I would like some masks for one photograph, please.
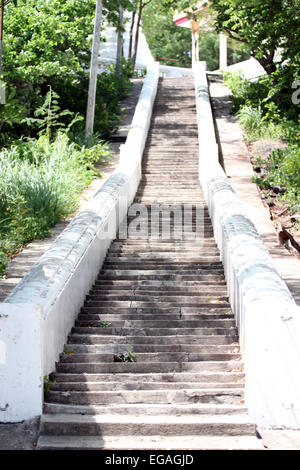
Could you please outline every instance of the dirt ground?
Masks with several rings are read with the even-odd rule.
[[[0,423],[0,450],[35,450],[38,437],[40,419],[39,418],[15,424],[9,423]]]

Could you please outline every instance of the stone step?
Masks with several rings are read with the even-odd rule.
[[[201,292],[190,295],[185,295],[181,293],[178,296],[176,292],[169,292],[167,296],[163,291],[161,292],[147,294],[143,292],[129,291],[122,295],[113,293],[105,294],[102,292],[93,293],[86,296],[86,301],[85,305],[95,306],[99,305],[99,302],[115,301],[124,302],[122,301],[149,302],[165,302],[170,303],[175,302],[182,305],[189,304],[207,303],[210,304],[228,303],[228,297],[221,294],[207,295],[202,295]],[[124,306],[130,306],[129,304]]]
[[[101,279],[112,279],[116,278],[121,279],[138,279],[145,280],[150,279],[156,280],[160,279],[171,280],[205,280],[216,279],[220,280],[224,279],[224,274],[222,269],[216,269],[210,270],[199,269],[197,270],[185,270],[183,275],[180,269],[176,270],[160,269],[161,270],[117,269],[103,269],[100,273]]]
[[[202,390],[197,388],[196,389],[176,390],[142,390],[134,391],[130,390],[112,391],[114,390],[93,392],[91,391],[50,391],[47,395],[47,402],[75,405],[113,405],[120,404],[124,405],[133,404],[179,404],[188,406],[191,404],[220,404],[235,405],[244,404],[244,388],[234,389],[206,389]],[[168,414],[168,407],[161,414]]]
[[[110,334],[112,335],[98,335],[93,333],[94,330],[89,329],[88,333],[78,333],[69,335],[68,341],[73,344],[128,344],[137,345],[150,344],[152,345],[159,344],[163,345],[168,344],[182,344],[190,343],[188,344],[217,345],[230,345],[237,344],[238,338],[237,334],[236,334],[200,335],[193,334],[187,335],[183,330],[180,336],[173,335],[171,336],[166,335],[154,336],[148,335],[138,336],[129,334],[125,336]]]
[[[244,371],[235,371],[231,370],[230,372],[222,372],[218,371],[211,372],[207,371],[203,372],[195,372],[191,373],[187,372],[173,373],[140,373],[134,372],[109,374],[105,373],[91,373],[87,375],[82,373],[81,374],[73,373],[62,373],[54,372],[51,376],[52,381],[57,385],[74,383],[86,385],[90,383],[112,384],[112,389],[114,389],[114,384],[118,384],[122,387],[129,383],[136,383],[138,387],[140,383],[148,383],[150,388],[157,388],[157,383],[165,383],[167,388],[168,383],[175,388],[180,385],[184,388],[185,384],[190,383],[194,383],[201,384],[201,388],[208,388],[203,385],[207,384],[216,388],[218,383],[222,388],[226,384],[232,388],[236,383],[239,388],[244,381],[245,377]]]
[[[218,361],[223,361],[240,360],[241,358],[240,353],[205,353],[177,352],[157,352],[135,353],[135,348],[133,347],[133,352],[135,356],[135,362],[149,364],[149,363],[176,362],[176,361],[181,363],[186,362]],[[63,363],[110,363],[114,362],[114,353],[82,353],[72,352],[74,353],[60,354],[60,362]]]
[[[230,370],[243,368],[243,363],[240,361],[202,361],[200,362],[185,362],[181,363],[175,362],[148,363],[146,366],[144,363],[133,362],[131,363],[127,362],[117,363],[119,362],[105,363],[57,363],[56,367],[57,372],[70,373],[84,373],[88,374],[93,373],[126,373],[130,372],[143,373],[154,373],[185,372],[193,371],[194,372],[203,372],[207,371],[216,372],[226,372]]]
[[[212,258],[214,257],[208,258],[208,261],[200,261],[197,263],[192,261],[190,262],[182,262],[181,264],[179,260],[175,262],[170,261],[169,263],[165,260],[158,261],[157,263],[152,260],[142,260],[136,261],[132,259],[132,262],[127,263],[121,258],[115,258],[116,261],[111,261],[111,258],[106,260],[108,261],[103,264],[102,271],[104,272],[112,270],[124,271],[131,271],[135,270],[139,271],[143,270],[144,272],[149,271],[166,271],[169,273],[175,271],[184,273],[194,271],[198,269],[201,272],[210,271],[208,272],[216,271],[223,274],[223,269],[221,264],[217,261],[218,257]]]
[[[188,287],[188,286],[181,288],[177,285],[173,286],[156,286],[139,286],[136,284],[121,286],[116,285],[114,286],[96,285],[90,290],[87,299],[92,299],[96,296],[124,296],[132,296],[133,294],[145,297],[146,296],[150,297],[167,296],[171,298],[174,297],[188,297],[199,296],[209,301],[213,299],[213,297],[218,298],[227,298],[227,290],[224,285],[214,286],[208,285],[207,288],[205,284]]]
[[[111,435],[118,436],[124,436],[133,435],[138,436],[145,435],[149,436],[160,435],[167,436],[178,435],[188,435],[192,434],[197,435],[228,436],[254,435],[255,431],[255,425],[252,421],[246,414],[236,415],[219,415],[215,416],[207,415],[193,415],[175,416],[171,415],[145,416],[97,415],[50,414],[46,415],[41,416],[41,433],[56,436],[62,435],[79,436]]]
[[[231,310],[227,307],[212,308],[211,306],[203,308],[199,308],[196,306],[191,307],[181,306],[174,306],[162,307],[158,304],[149,308],[145,307],[144,308],[128,307],[106,307],[102,306],[98,307],[90,307],[86,306],[81,308],[81,314],[115,314],[119,315],[128,314],[142,315],[147,314],[153,314],[157,315],[164,314],[172,315],[174,314],[178,314],[182,316],[186,314],[209,315],[218,315],[223,314],[228,315],[232,315]]]
[[[85,354],[89,353],[96,354],[102,353],[109,354],[118,354],[126,352],[128,350],[134,350],[134,353],[157,353],[161,352],[174,353],[178,352],[179,353],[215,354],[226,354],[239,353],[239,348],[235,345],[231,346],[225,345],[191,345],[187,343],[168,345],[150,345],[134,345],[134,348],[132,344],[121,344],[89,345],[67,343],[64,348],[64,354]]]
[[[102,301],[91,300],[85,303],[85,307],[100,307],[141,308],[152,308],[156,307],[165,308],[170,308],[174,307],[177,303],[175,298],[169,297],[164,301],[158,298],[155,300],[152,296],[149,301],[137,300],[100,300]],[[183,307],[192,307],[199,308],[203,309],[212,305],[216,306],[220,308],[230,308],[229,303],[225,301],[219,300],[221,301],[216,300],[212,301],[197,299],[192,298],[194,297],[187,297],[179,301]]]
[[[171,260],[168,256],[162,256],[161,258],[149,257],[128,257],[128,255],[114,256],[110,256],[108,255],[103,266],[113,265],[112,266],[118,265],[128,267],[132,270],[132,265],[139,267],[143,266],[148,269],[154,269],[157,265],[157,269],[161,267],[168,267],[168,269],[178,269],[179,265],[183,269],[187,268],[190,269],[191,265],[196,268],[205,268],[209,269],[214,268],[218,268],[223,270],[222,264],[219,260],[219,256],[213,256],[210,254],[200,255],[197,260],[194,256],[189,258],[176,256],[173,255]]]
[[[170,319],[166,321],[156,319],[155,317],[149,320],[132,320],[124,319],[112,320],[110,324],[110,328],[151,328],[155,323],[155,327],[164,329],[177,328],[185,329],[190,328],[212,328],[216,327],[221,328],[227,328],[236,327],[234,319],[220,319],[212,320],[208,319],[188,320],[182,319],[176,320]],[[75,325],[79,327],[102,327],[103,321],[96,319],[93,320],[84,318],[82,314],[79,319],[76,320]]]
[[[215,294],[218,296],[226,296],[227,292],[227,288],[223,285],[217,286],[190,286],[183,286],[178,285],[172,286],[168,286],[162,285],[158,286],[131,284],[133,285],[119,285],[96,285],[91,289],[90,294],[96,295],[101,293],[105,294],[108,293],[112,293],[122,295],[126,295],[130,292],[132,292],[149,295],[156,295],[161,292],[165,295],[183,295],[187,296],[197,294],[205,295]]]
[[[136,321],[151,321],[152,323],[158,321],[164,321],[166,322],[179,320],[188,321],[211,320],[221,320],[232,319],[234,322],[234,318],[230,311],[226,314],[211,314],[201,313],[193,314],[189,313],[185,314],[177,313],[162,314],[158,313],[122,313],[111,314],[106,312],[106,309],[101,313],[96,312],[94,313],[90,312],[89,309],[82,308],[78,318],[79,321],[94,321],[94,320],[110,322],[113,321],[127,320]]]
[[[48,435],[39,437],[37,448],[41,450],[98,450],[102,449],[109,450],[159,450],[163,449],[178,450],[263,450],[264,448],[260,440],[254,436],[221,436],[204,436],[194,435],[176,436],[146,436],[142,435],[138,436],[61,436]],[[115,461],[119,464],[123,462],[122,457],[116,456]],[[183,466],[188,461],[186,457],[182,462]],[[156,463],[153,457],[150,464],[152,465]],[[164,463],[161,457],[159,464]],[[126,459],[125,463],[129,462]]]
[[[146,328],[130,327],[117,327],[113,328],[109,327],[105,328],[101,327],[73,327],[72,334],[89,334],[105,336],[105,335],[118,336],[187,336],[191,335],[226,336],[236,336],[236,327],[230,327],[226,328],[218,327],[199,327],[189,328],[187,327],[183,329],[179,327],[175,328],[150,327]]]
[[[52,414],[70,414],[93,415],[99,414],[110,415],[118,414],[123,415],[129,415],[133,414],[137,416],[145,414],[147,416],[163,414],[167,412],[168,415],[186,415],[184,414],[207,415],[209,414],[214,415],[232,415],[246,413],[247,409],[245,405],[240,405],[217,403],[219,404],[196,403],[192,403],[187,406],[186,404],[155,404],[151,403],[147,404],[119,404],[102,406],[93,404],[93,406],[85,405],[75,405],[62,403],[46,402],[44,406],[44,412]]]

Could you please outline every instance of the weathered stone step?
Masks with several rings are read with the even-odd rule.
[[[242,382],[243,384],[245,378],[244,371],[214,372],[204,371],[206,372],[196,372],[190,373],[186,372],[174,373],[138,373],[136,372],[108,374],[103,373],[99,374],[91,374],[61,373],[55,372],[51,375],[51,379],[57,384],[82,383],[87,385],[90,383],[103,383],[107,384],[112,383],[112,388],[115,383],[119,384],[136,383],[147,383],[156,388],[157,388],[157,383],[173,384],[176,389],[176,384],[182,384],[183,388],[186,383],[194,383],[201,384],[201,387],[206,388],[203,384],[214,384],[213,387],[216,388],[219,383],[221,387],[227,384],[232,388],[235,382],[239,387]]]
[[[104,293],[112,293],[125,294],[131,291],[138,293],[145,293],[148,295],[154,295],[158,292],[163,292],[167,295],[191,295],[199,293],[202,295],[209,295],[213,293],[220,295],[226,296],[227,292],[227,289],[225,285],[219,285],[215,286],[207,285],[194,285],[190,286],[186,285],[185,286],[177,285],[163,285],[163,283],[160,285],[141,285],[137,284],[125,285],[112,285],[114,284],[109,285],[105,284],[101,285],[94,285],[90,292],[91,294]]]
[[[197,321],[203,319],[212,320],[233,319],[233,316],[230,311],[226,314],[203,314],[199,313],[193,314],[189,313],[185,314],[177,313],[162,314],[158,313],[148,313],[144,314],[138,313],[124,313],[120,312],[115,314],[111,314],[104,311],[101,313],[97,312],[93,313],[87,309],[83,308],[79,316],[78,315],[78,320],[85,321],[91,321],[96,320],[109,322],[117,320],[130,320],[137,321],[135,320],[161,321],[165,321],[167,322],[175,320],[195,320]]]
[[[163,308],[163,307],[167,308],[172,307],[178,305],[179,300],[176,301],[176,297],[169,297],[164,300],[157,298],[150,297],[152,298],[148,301],[144,300],[104,300],[99,301],[95,300],[86,301],[85,307],[107,307],[142,308],[154,308],[157,306]],[[214,300],[208,301],[207,299],[203,300],[200,298],[188,297],[180,298],[180,304],[184,307],[191,307],[204,308],[208,306],[214,305],[214,307],[225,308],[230,308],[228,301],[218,300]]]
[[[109,450],[159,450],[163,449],[178,450],[264,450],[261,440],[254,436],[222,436],[221,440],[219,436],[200,436],[196,435],[174,436],[131,436],[57,436],[51,435],[49,436],[40,436],[38,443],[38,449],[43,450],[98,450],[102,449]]]
[[[109,327],[105,328],[97,327],[74,327],[72,330],[72,334],[89,334],[105,336],[105,335],[136,336],[176,336],[201,335],[216,335],[227,336],[236,335],[236,328],[208,327],[185,328],[184,331],[180,328],[169,328],[155,327],[150,328],[126,327],[117,327],[113,328]]]
[[[132,362],[133,363],[125,362],[119,363],[115,362],[109,363],[57,363],[57,372],[72,373],[84,373],[88,374],[93,373],[121,373],[134,372],[141,373],[145,372],[150,373],[157,373],[180,372],[182,371],[187,372],[191,371],[198,372],[214,371],[215,372],[226,372],[233,369],[242,369],[244,364],[240,361],[202,361],[200,362],[182,362],[184,363],[172,362],[150,363],[146,365],[144,363]]]
[[[212,278],[217,279],[224,279],[224,274],[222,269],[214,269],[214,274],[210,271],[201,269],[195,270],[185,270],[184,274],[179,270],[168,270],[164,269],[158,270],[147,270],[111,269],[106,269],[101,271],[100,275],[102,279],[112,279],[116,278],[121,279],[143,279],[156,280],[160,279],[171,280],[203,280],[207,279],[208,281]]]
[[[138,254],[137,252],[121,253],[109,252],[105,261],[106,265],[118,263],[121,264],[140,264],[142,263],[150,265],[168,265],[176,267],[180,264],[189,267],[191,264],[198,267],[205,266],[222,268],[222,264],[218,250],[215,248],[211,248],[204,253],[196,257],[196,250],[185,254],[178,252],[154,252],[152,251]]]
[[[212,328],[216,327],[221,328],[228,328],[235,327],[235,319],[222,319],[210,320],[206,319],[190,320],[183,319],[177,320],[170,319],[165,321],[153,318],[148,320],[130,320],[126,319],[112,320],[109,325],[109,328],[132,328],[136,329],[141,328],[151,328],[154,324],[156,328],[179,328],[183,329],[190,328]],[[95,320],[81,319],[85,315],[81,315],[80,319],[76,320],[75,325],[77,327],[107,328],[106,323],[101,320]]]
[[[107,434],[117,436],[140,435],[161,435],[165,436],[174,435],[190,435],[188,434],[221,436],[226,435],[250,435],[255,433],[255,426],[251,419],[245,414],[237,415],[220,415],[216,416],[206,415],[185,415],[180,417],[171,415],[145,416],[138,417],[134,416],[110,415],[86,415],[58,414],[54,415],[51,414],[47,415],[43,415],[41,419],[41,433],[52,435],[88,436],[103,435]]]
[[[159,296],[177,297],[181,296],[188,297],[198,296],[200,295],[209,302],[217,298],[228,300],[227,292],[224,286],[218,287],[214,290],[214,288],[199,289],[194,287],[192,288],[180,289],[179,287],[175,288],[167,288],[162,287],[157,289],[145,286],[144,288],[128,286],[128,289],[123,288],[115,289],[102,287],[100,288],[94,287],[90,292],[86,300],[97,300],[103,296],[119,300],[140,300],[132,297],[137,295],[142,296],[144,301],[146,296],[146,298],[151,297],[157,298]]]
[[[215,288],[215,291],[219,291],[226,288],[225,280],[211,280],[206,283],[205,280],[196,281],[190,280],[191,281],[155,280],[103,280],[97,279],[93,287],[97,289],[105,288],[114,289],[132,289],[136,288],[155,289],[156,287],[166,291],[169,290],[174,290],[182,288],[182,289],[186,288],[187,290],[192,289],[201,289],[201,291],[205,292]]]
[[[104,293],[112,293],[125,294],[131,291],[139,293],[147,293],[147,295],[157,294],[157,292],[163,292],[167,295],[191,295],[199,293],[202,295],[209,295],[213,293],[217,293],[220,295],[226,296],[227,292],[227,289],[225,285],[219,285],[215,286],[207,285],[209,286],[203,285],[184,286],[178,285],[163,285],[163,283],[160,285],[141,285],[137,284],[125,285],[109,285],[105,284],[101,285],[94,285],[90,292],[91,294]]]
[[[190,302],[195,303],[202,302],[214,304],[215,303],[228,302],[228,296],[223,294],[223,293],[205,294],[201,291],[181,293],[169,291],[169,292],[160,291],[147,293],[147,290],[146,292],[134,290],[125,292],[121,294],[113,292],[105,293],[101,291],[93,292],[86,296],[86,301],[89,305],[93,305],[92,302],[97,301],[97,302],[104,301],[137,301],[150,302],[154,301],[167,302],[177,302],[185,304]]]
[[[199,315],[206,314],[208,315],[213,314],[231,314],[232,312],[228,306],[223,307],[218,305],[216,307],[211,305],[200,308],[196,305],[192,306],[173,306],[175,305],[161,306],[158,302],[157,304],[153,304],[149,307],[140,307],[138,308],[134,306],[126,307],[122,307],[106,306],[102,305],[97,307],[82,307],[81,312],[82,313],[100,314],[104,313],[111,314],[156,314],[178,314],[182,315],[191,313]]]
[[[107,262],[104,263],[102,268],[103,272],[110,270],[120,270],[133,271],[131,270],[146,271],[174,271],[183,273],[193,271],[199,268],[200,271],[211,271],[215,270],[221,273],[224,271],[219,260],[219,256],[211,257],[208,256],[206,260],[203,258],[198,262],[192,260],[186,261],[182,260],[181,264],[180,258],[176,258],[176,261],[170,261],[169,263],[164,259],[155,261],[146,259],[140,260],[138,259],[121,257],[107,258]]]
[[[102,353],[109,354],[118,354],[123,353],[129,350],[133,351],[135,353],[152,353],[167,352],[176,353],[176,352],[208,354],[218,354],[239,353],[239,349],[237,345],[192,345],[185,343],[169,345],[153,344],[136,345],[128,344],[116,344],[94,345],[75,344],[69,343],[64,346],[64,353],[67,354],[90,353],[97,354]]]
[[[237,334],[232,334],[228,335],[227,333],[215,335],[199,335],[194,334],[187,335],[184,331],[180,336],[172,335],[151,336],[151,335],[144,336],[132,335],[129,334],[125,336],[115,335],[99,335],[95,334],[89,329],[88,333],[78,333],[69,335],[68,342],[74,344],[123,344],[140,345],[149,344],[153,345],[158,344],[165,345],[187,343],[191,344],[214,345],[233,345],[237,344],[238,338]]]
[[[235,405],[244,404],[244,389],[206,389],[202,390],[197,388],[196,389],[176,390],[172,391],[168,390],[141,390],[135,391],[129,390],[113,391],[115,390],[93,392],[91,391],[69,391],[65,392],[57,391],[50,391],[47,396],[47,402],[78,405],[93,405],[132,404],[186,404],[187,406],[191,404],[203,404],[201,403]],[[168,414],[168,407],[163,413]]]
[[[196,204],[205,205],[205,200],[198,196],[194,196],[190,194],[184,195],[184,196],[180,194],[180,197],[177,193],[177,196],[166,196],[168,195],[162,196],[146,196],[140,195],[135,198],[135,203],[142,204],[146,206],[154,204],[170,204],[173,202],[185,204]]]
[[[162,311],[161,309],[170,309],[179,305],[172,298],[168,301],[163,302],[158,299],[154,299],[150,302],[144,302],[140,300],[136,301],[135,300],[123,301],[113,300],[91,301],[88,304],[86,301],[84,308],[92,308],[96,309],[100,308],[124,308],[135,309],[135,313],[137,313],[137,309],[149,309],[153,310],[150,313],[158,313]],[[197,309],[204,309],[211,306],[218,307],[222,309],[230,309],[229,303],[227,302],[217,300],[209,302],[192,301],[190,302],[188,301],[189,297],[188,296],[186,302],[181,302],[181,307],[192,307],[196,310]],[[90,313],[101,313],[101,310],[90,310]],[[192,297],[189,298],[193,299]]]
[[[109,249],[108,253],[127,253],[136,253],[137,256],[146,256],[151,255],[151,253],[155,254],[161,253],[163,257],[165,253],[169,253],[172,255],[178,251],[182,252],[183,249],[188,256],[202,249],[209,253],[215,253],[215,249],[219,253],[217,246],[211,238],[204,239],[198,239],[189,241],[179,240],[175,241],[165,240],[153,240],[149,239],[146,243],[139,242],[133,243],[131,239],[123,242],[119,241],[114,241]]]
[[[177,361],[181,363],[186,362],[218,361],[223,361],[240,360],[241,358],[240,353],[194,353],[182,351],[183,352],[156,352],[136,353],[132,351],[135,355],[135,362],[140,363],[145,363],[168,362],[175,362]],[[60,363],[110,363],[114,362],[114,353],[79,353],[75,352],[71,354],[60,354]]]
[[[151,403],[142,405],[138,404],[121,404],[101,406],[93,404],[93,406],[85,405],[76,405],[52,402],[46,402],[44,406],[44,412],[52,414],[58,413],[67,414],[95,415],[98,414],[113,415],[117,414],[124,415],[129,415],[133,414],[136,416],[144,414],[146,416],[157,415],[167,413],[169,415],[183,415],[188,414],[209,415],[207,414],[216,415],[222,414],[231,415],[246,413],[247,409],[245,405],[223,404],[224,403],[212,404],[206,404],[204,403],[184,405],[180,404],[163,404],[165,405]]]

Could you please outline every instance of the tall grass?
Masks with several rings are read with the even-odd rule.
[[[78,205],[80,193],[91,181],[95,173],[94,162],[108,158],[109,152],[108,144],[100,143],[90,148],[80,147],[75,143],[70,141],[66,134],[59,133],[52,143],[44,136],[37,140],[33,139],[22,141],[8,149],[3,149],[0,153],[0,271],[4,269],[6,260],[24,244],[36,238],[42,238],[49,234],[49,228],[62,218],[74,213]]]

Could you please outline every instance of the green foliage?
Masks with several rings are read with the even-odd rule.
[[[114,355],[114,362],[136,362],[136,357],[134,353],[132,351],[128,350],[127,352],[119,355]]]
[[[298,144],[290,144],[287,148],[274,150],[267,159],[263,160],[260,158],[256,160],[257,165],[264,170],[263,175],[255,179],[256,183],[263,189],[270,189],[278,185],[281,189],[282,194],[281,198],[286,203],[292,214],[300,211],[300,149]]]
[[[47,397],[51,389],[51,387],[55,382],[50,379],[49,376],[44,376],[44,399],[47,399]]]
[[[56,115],[57,127],[68,126],[68,120],[83,118],[86,112],[88,81],[88,75],[95,6],[95,0],[55,0],[48,2],[41,0],[20,0],[17,5],[9,4],[6,8],[3,59],[3,79],[9,88],[16,91],[13,107],[22,106],[23,122],[13,122],[13,128],[7,123],[3,132],[7,130],[15,138],[20,135],[35,136],[34,129],[44,130],[52,120],[52,114]],[[122,61],[122,80],[117,83],[113,67],[98,77],[95,124],[96,132],[105,138],[115,129],[119,122],[119,111],[118,102],[126,93],[130,86],[129,81],[132,71],[128,62]],[[131,9],[131,0],[105,0],[103,7],[103,12],[112,24],[116,24],[120,2]],[[54,92],[63,99],[63,114],[57,117],[56,101],[58,97],[54,96]],[[76,130],[80,131],[84,124],[77,122]],[[7,122],[9,122],[8,106],[6,107]]]
[[[169,61],[162,61],[162,65],[168,65],[182,67],[191,67],[191,34],[189,30],[185,28],[178,28],[173,21],[173,15],[171,11],[159,11],[160,2],[157,0],[153,0],[145,7],[143,15],[143,31],[146,37],[153,56],[164,59],[172,59]]]
[[[80,147],[69,139],[66,134],[58,133],[54,141],[50,142],[46,135],[42,136],[38,139],[29,139],[22,141],[8,149],[3,149],[0,154],[0,260],[2,270],[6,260],[22,246],[34,239],[49,236],[49,228],[62,218],[74,213],[78,205],[79,195],[84,187],[89,184],[95,174],[94,163],[102,158],[107,159],[109,150],[107,144],[98,144],[90,148]]]
[[[143,30],[146,36],[149,46],[154,57],[165,58],[172,59],[169,61],[163,61],[163,65],[168,65],[182,67],[191,67],[191,32],[189,28],[183,28],[176,26],[173,20],[173,12],[169,9],[163,10],[160,0],[152,0],[150,4],[145,7],[143,18]],[[200,53],[199,56],[200,60],[206,61],[208,70],[215,70],[219,68],[219,35],[214,32],[208,32],[202,31],[200,35],[199,44]],[[236,45],[233,41],[229,41],[228,46],[228,58],[229,64],[234,63],[240,60],[244,60],[250,57],[247,45]]]
[[[58,121],[62,118],[66,116],[70,116],[74,119],[69,123],[67,130],[70,130],[72,126],[78,121],[81,121],[83,118],[79,116],[74,117],[74,113],[73,113],[68,110],[61,111],[58,103],[59,95],[50,87],[50,89],[46,96],[44,103],[38,108],[34,112],[34,118],[25,118],[24,120],[27,124],[32,126],[36,126],[40,129],[37,135],[46,135],[49,140],[52,134],[52,128],[57,128],[57,130],[62,130],[66,127],[65,123]]]
[[[262,3],[257,0],[211,0],[212,7],[217,12],[216,22],[217,30],[225,30],[234,39],[248,44],[254,57],[257,58],[268,74],[275,72],[280,65],[284,64],[287,60],[294,62],[289,64],[296,70],[299,65],[299,36],[300,18],[299,14],[300,8],[300,4],[299,0],[266,0]],[[280,48],[281,55],[275,63],[275,52]]]

